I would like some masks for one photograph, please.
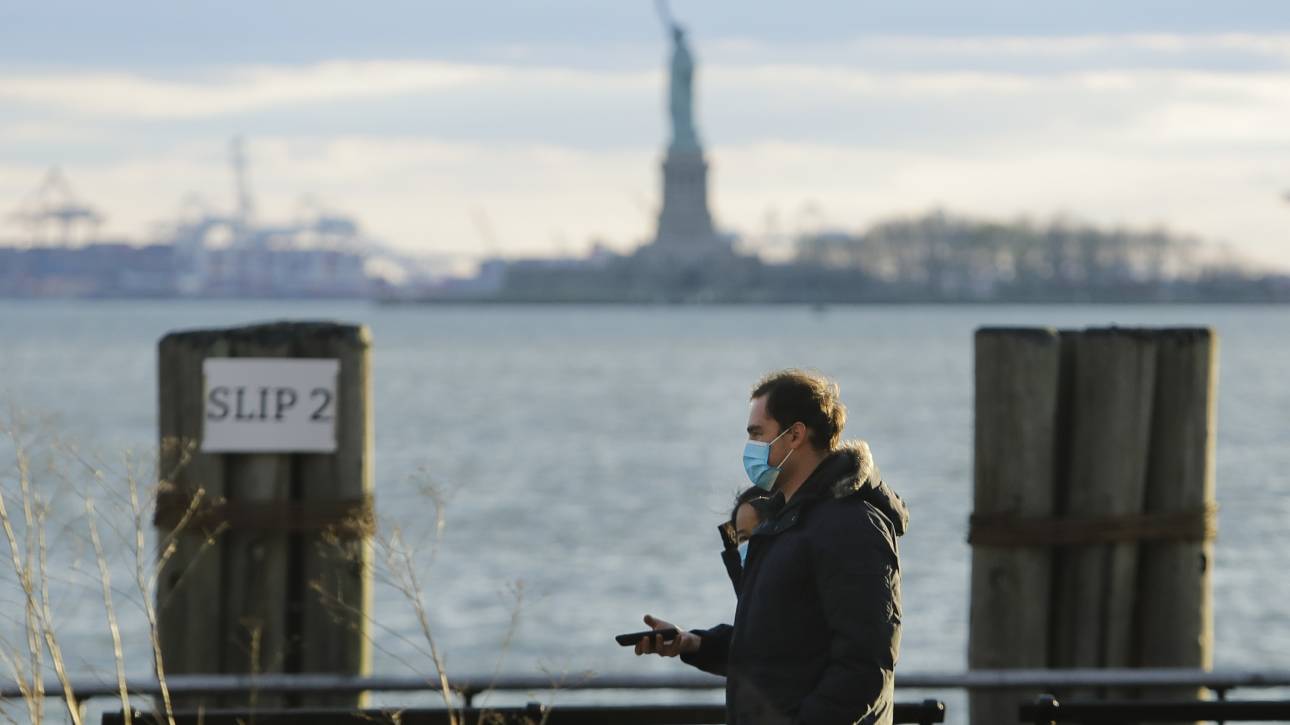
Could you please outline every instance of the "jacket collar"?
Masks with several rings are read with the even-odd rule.
[[[781,492],[775,492],[768,507],[770,514],[754,533],[760,535],[775,535],[796,524],[803,512],[820,500],[861,496],[891,521],[897,535],[903,534],[908,524],[908,510],[903,502],[882,480],[867,443],[861,439],[845,443],[826,457],[809,476],[790,501],[786,502]]]

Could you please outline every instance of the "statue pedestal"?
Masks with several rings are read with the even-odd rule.
[[[729,244],[715,232],[708,205],[707,184],[708,166],[701,150],[686,150],[670,149],[662,162],[663,180],[663,205],[659,216],[657,233],[652,246],[656,252],[689,258],[731,253]]]
[[[673,49],[669,87],[669,111],[671,119],[671,140],[662,163],[662,206],[654,239],[637,252],[636,259],[649,267],[664,270],[683,268],[719,269],[728,266],[736,259],[730,239],[716,233],[708,203],[707,165],[693,119],[693,86],[694,64],[681,27],[669,21],[673,32]]]

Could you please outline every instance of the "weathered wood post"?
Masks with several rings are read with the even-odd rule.
[[[175,542],[158,583],[159,639],[167,674],[200,673],[320,672],[361,675],[370,669],[370,620],[373,439],[369,334],[365,327],[330,323],[282,323],[171,333],[159,345],[160,432],[163,479],[155,515],[161,543]],[[223,698],[219,704],[266,706],[293,702],[342,706],[361,705],[359,696],[326,694],[287,697],[254,695],[248,698]],[[217,704],[212,698],[192,698],[182,705]]]
[[[999,529],[991,521],[1000,517],[1045,518],[1054,515],[1060,338],[1053,329],[991,329],[978,331],[975,338],[975,486],[973,531],[985,536]],[[974,537],[972,560],[969,663],[971,669],[1042,668],[1048,666],[1049,610],[1051,558],[1048,550]],[[970,693],[971,721],[978,723],[1001,723],[1016,720],[1016,702],[1026,696],[1018,691],[980,691]]]
[[[161,478],[155,520],[163,564],[157,580],[156,605],[160,647],[166,675],[221,671],[224,638],[221,600],[223,549],[219,539],[224,528],[211,517],[192,517],[188,503],[196,498],[195,508],[225,499],[224,456],[203,454],[197,448],[201,435],[205,395],[201,384],[204,359],[229,355],[229,341],[221,336],[190,334],[167,335],[159,344],[159,473]],[[214,702],[208,698],[192,698],[183,704],[204,705]]]
[[[336,406],[340,416],[336,422],[337,449],[335,455],[302,455],[298,459],[297,499],[325,514],[329,507],[336,507],[329,526],[306,528],[298,543],[298,577],[304,588],[299,598],[300,633],[299,662],[293,671],[361,673],[370,672],[370,623],[367,617],[372,605],[372,511],[374,425],[371,398],[370,335],[366,328],[351,327],[323,330],[300,341],[297,353],[310,357],[331,358],[340,361]],[[329,695],[311,700],[311,704],[343,706],[355,702],[352,695]]]
[[[1174,539],[1144,543],[1140,563],[1140,609],[1143,613],[1136,634],[1137,663],[1145,667],[1211,668],[1213,624],[1211,589],[1213,542],[1216,526],[1214,463],[1216,412],[1217,339],[1211,329],[1162,330],[1158,342],[1157,386],[1145,505],[1147,514],[1180,519]],[[1159,699],[1197,699],[1201,693],[1196,688],[1144,691],[1144,697]]]
[[[224,570],[222,592],[225,626],[221,672],[256,674],[285,672],[289,635],[288,609],[289,555],[289,535],[286,528],[253,526],[248,516],[232,521],[222,540]],[[265,510],[282,509],[291,499],[292,457],[281,452],[225,454],[225,496],[230,505],[252,511],[258,506]],[[230,359],[278,359],[291,357],[290,340],[284,336],[251,338],[241,335],[230,340]],[[257,419],[274,403],[271,392],[262,407],[253,388],[248,387],[243,395],[252,394],[245,412]],[[285,702],[280,695],[252,693],[245,703],[254,706],[276,706]],[[237,406],[237,391],[232,391],[230,405]],[[235,408],[228,413],[235,416],[240,412]],[[242,704],[235,697],[228,701]],[[208,401],[212,390],[206,389]]]
[[[1216,523],[1214,472],[1216,337],[1209,329],[1126,330],[1112,328],[1062,332],[1058,346],[1050,330],[979,330],[976,337],[976,496],[968,540],[974,545],[969,663],[973,669],[1020,667],[1210,667],[1212,652],[1211,562]],[[1019,694],[972,694],[972,722],[998,722],[1014,718]],[[1196,688],[1143,692],[1152,697],[1196,698]],[[1124,698],[1132,692],[1112,688],[1108,695]]]
[[[1064,343],[1073,347],[1066,450],[1066,467],[1061,483],[1060,512],[1071,521],[1088,521],[1142,513],[1145,493],[1156,363],[1154,337],[1146,332],[1111,329],[1065,335]],[[1131,667],[1138,545],[1130,539],[1103,543],[1086,540],[1059,551],[1055,583],[1053,665],[1059,667]]]

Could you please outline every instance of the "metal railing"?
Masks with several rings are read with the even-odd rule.
[[[1223,696],[1232,689],[1290,687],[1290,670],[1245,670],[1145,669],[1128,668],[1122,669],[1069,669],[979,670],[963,672],[925,672],[897,673],[897,689],[948,690],[1032,689],[1046,691],[1075,687],[1203,687]],[[276,693],[434,692],[440,690],[438,679],[412,676],[370,676],[360,677],[320,674],[263,674],[255,676],[237,675],[173,675],[165,678],[171,695],[215,695],[253,692]],[[650,690],[714,691],[724,688],[724,678],[696,673],[676,676],[626,675],[599,675],[571,676],[563,680],[542,676],[463,677],[450,679],[450,688],[469,705],[475,696],[487,692]],[[82,699],[120,696],[116,681],[98,678],[73,678],[72,689]],[[134,696],[160,695],[160,684],[154,677],[127,679],[126,688]],[[0,699],[22,698],[21,690],[11,682],[0,687]],[[62,684],[52,679],[45,683],[46,698],[62,697]]]
[[[1079,723],[1083,725],[1158,722],[1193,722],[1200,721],[1221,723],[1239,721],[1290,721],[1290,700],[1266,701],[1249,700],[1245,701],[1166,702],[1112,701],[1060,703],[1053,695],[1040,696],[1037,703],[1019,706],[1018,721],[1040,725],[1056,725],[1060,723]]]
[[[407,725],[455,725],[461,723],[489,723],[493,725],[628,725],[720,725],[728,721],[725,705],[663,705],[595,706],[573,705],[550,708],[532,703],[523,707],[490,708],[482,710],[463,709],[454,713],[442,708],[433,709],[401,708],[390,710],[301,709],[207,710],[175,712],[174,725],[244,725],[250,721],[264,725],[368,725],[385,722]],[[945,721],[945,705],[938,700],[925,700],[919,703],[894,703],[892,715],[893,725],[939,725]],[[137,725],[166,725],[170,718],[154,712],[132,711],[130,720]],[[105,712],[101,720],[102,725],[127,725],[126,712]]]

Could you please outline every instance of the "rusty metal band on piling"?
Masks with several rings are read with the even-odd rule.
[[[220,499],[211,501],[197,500],[189,493],[172,489],[160,491],[157,496],[154,522],[158,527],[173,530],[183,522],[184,530],[199,533],[223,527],[238,530],[265,530],[297,532],[327,531],[343,537],[366,538],[375,532],[375,515],[372,497],[338,500],[271,500],[243,501]]]
[[[1081,518],[1024,517],[1007,514],[974,514],[970,517],[968,543],[972,545],[1006,547],[1070,546],[1151,541],[1180,541],[1205,542],[1215,540],[1217,533],[1217,506],[1211,505],[1195,511],[1104,516]]]

